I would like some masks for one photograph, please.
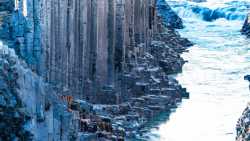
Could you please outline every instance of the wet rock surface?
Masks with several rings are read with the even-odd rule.
[[[250,37],[250,14],[248,14],[245,20],[244,24],[242,28],[241,33],[247,36],[248,37]]]

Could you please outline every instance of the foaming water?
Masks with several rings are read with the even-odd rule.
[[[183,68],[183,72],[177,76],[177,78],[184,88],[185,86],[190,93],[190,99],[184,100],[176,110],[176,111],[171,114],[168,120],[164,122],[157,128],[151,130],[150,136],[149,140],[158,141],[235,141],[236,134],[235,129],[236,123],[247,104],[250,100],[249,83],[243,80],[243,76],[250,73],[250,41],[240,34],[240,29],[243,23],[243,20],[228,20],[224,18],[218,19],[212,22],[204,22],[201,18],[195,17],[190,18],[186,17],[180,12],[179,8],[186,9],[181,2],[173,2],[172,0],[171,4],[180,16],[184,19],[185,29],[179,31],[182,35],[197,44],[189,49],[189,52],[183,54],[183,58],[188,61]],[[217,6],[222,7],[230,4],[235,5],[235,2],[228,0],[221,0],[219,5],[218,0],[213,0],[199,5],[206,6],[211,5],[218,2]],[[245,14],[248,12],[243,10],[240,14]],[[246,2],[248,1],[240,1],[240,3]]]
[[[244,20],[245,16],[245,12],[250,8],[250,1],[242,0],[232,1],[234,0],[226,0],[210,1],[203,3],[198,3],[190,2],[186,0],[182,0],[180,1],[168,1],[174,8],[175,6],[175,10],[179,15],[180,16],[184,18],[199,18],[206,21],[213,21],[222,18],[229,20]]]

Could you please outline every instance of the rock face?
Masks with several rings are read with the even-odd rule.
[[[12,141],[13,140],[21,140],[28,141],[32,140],[39,141],[54,139],[55,140],[69,140],[69,135],[71,135],[71,131],[74,131],[73,127],[74,121],[73,114],[67,111],[67,108],[65,108],[65,104],[54,93],[50,86],[44,82],[42,78],[30,70],[24,62],[19,60],[15,54],[14,50],[9,48],[1,42],[0,47],[0,95],[0,108],[1,112],[0,117],[0,140]],[[66,121],[72,123],[68,124],[65,124]]]
[[[11,54],[15,52],[11,51],[3,47],[2,43],[0,46],[0,59],[0,109],[1,112],[0,117],[0,139],[3,140],[9,140],[7,141],[13,140],[22,139],[27,141],[32,140],[32,134],[22,126],[31,119],[30,115],[26,113],[22,110],[23,106],[23,104],[18,94],[19,94],[18,89],[18,78],[20,77],[15,66],[16,62],[15,58]]]
[[[127,138],[135,139],[146,122],[161,112],[168,111],[179,103],[183,97],[188,97],[188,93],[169,75],[180,72],[185,61],[179,55],[193,44],[186,39],[181,37],[174,28],[183,28],[182,20],[176,15],[164,0],[62,0],[15,0],[11,1],[0,1],[0,10],[6,14],[0,15],[2,23],[0,30],[1,38],[9,47],[14,49],[19,58],[15,57],[16,62],[20,58],[27,63],[20,64],[13,73],[13,78],[18,85],[7,84],[9,90],[13,88],[18,90],[17,94],[11,94],[14,99],[19,99],[21,105],[10,110],[25,115],[20,118],[19,129],[28,138],[39,141],[44,139],[65,141],[78,140],[123,140]],[[7,102],[5,97],[0,97],[0,105],[12,104],[11,99]],[[18,112],[19,107],[25,109],[24,113]],[[19,132],[12,137],[20,136]],[[19,77],[15,78],[16,71]],[[11,136],[6,133],[4,136]]]
[[[242,33],[243,34],[249,37],[250,37],[250,14],[248,14],[245,21],[241,31]]]

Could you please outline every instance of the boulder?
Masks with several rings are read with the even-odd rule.
[[[89,103],[83,100],[81,100],[77,99],[79,100],[74,100],[71,105],[72,110],[75,110],[84,112],[88,112],[88,113],[93,111],[93,106]]]
[[[242,28],[241,33],[249,37],[250,37],[250,13],[249,13],[246,18],[244,24]]]
[[[159,16],[162,17],[163,20],[167,27],[171,28],[175,28],[180,29],[184,28],[182,20],[171,8],[167,3],[165,0],[157,0],[157,8]]]
[[[244,75],[244,80],[250,81],[250,75],[246,75],[245,77]]]

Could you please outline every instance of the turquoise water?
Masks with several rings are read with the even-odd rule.
[[[245,0],[240,1],[222,0],[208,0],[208,2],[199,4],[176,0],[169,3],[184,21],[185,29],[180,30],[181,35],[194,42],[196,45],[190,48],[188,52],[183,54],[183,58],[189,62],[184,65],[182,73],[177,76],[178,81],[190,92],[190,99],[184,100],[176,110],[170,115],[169,119],[160,119],[160,125],[152,129],[149,135],[149,140],[156,141],[235,141],[235,126],[237,121],[247,104],[250,100],[249,83],[243,80],[244,75],[250,74],[250,40],[240,34],[240,30],[243,24],[246,13],[249,8],[250,2]],[[221,15],[211,21],[207,21],[207,15],[203,10],[215,10],[219,11]]]

